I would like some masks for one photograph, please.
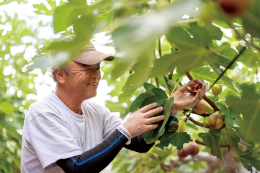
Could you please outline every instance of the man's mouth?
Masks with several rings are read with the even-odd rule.
[[[87,84],[93,86],[97,86],[99,84],[95,83],[91,83],[93,84]]]

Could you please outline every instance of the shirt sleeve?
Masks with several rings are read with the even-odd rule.
[[[103,111],[104,118],[103,127],[104,127],[103,132],[103,139],[106,139],[116,128],[120,126],[123,120],[120,118],[114,115],[110,112],[108,108],[105,107]]]
[[[44,169],[52,166],[57,160],[66,158],[82,154],[82,149],[78,145],[75,138],[68,128],[67,124],[55,115],[51,114],[46,114],[42,115],[40,114],[32,119],[28,124],[28,134],[33,148],[43,168]]]

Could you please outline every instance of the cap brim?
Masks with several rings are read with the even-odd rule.
[[[86,51],[88,52],[83,52],[74,59],[74,61],[84,64],[89,65],[94,65],[99,63],[104,60],[109,61],[115,60],[114,59],[114,57],[110,55],[97,51]]]

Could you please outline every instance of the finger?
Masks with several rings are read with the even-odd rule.
[[[146,127],[146,131],[152,130],[157,128],[158,126],[158,124],[150,124],[152,125],[147,125]]]
[[[208,83],[204,83],[201,90],[200,94],[200,98],[201,98],[206,94],[208,87]]]
[[[197,93],[191,100],[192,103],[196,103],[200,98],[201,93],[201,89],[199,89]]]
[[[157,107],[158,104],[157,103],[153,103],[145,106],[140,109],[139,110],[139,111],[144,113],[156,107]]]
[[[159,113],[163,111],[163,107],[160,107],[150,110],[143,115],[145,116],[143,117],[148,118]]]
[[[148,124],[150,124],[161,121],[165,119],[165,116],[164,115],[160,115],[160,116],[153,117],[146,119],[145,123]]]
[[[187,86],[188,84],[188,83],[184,85],[177,90],[178,91],[184,92],[188,90]]]

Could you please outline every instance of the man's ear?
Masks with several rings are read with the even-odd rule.
[[[66,80],[65,79],[65,75],[66,75],[64,71],[65,70],[63,70],[59,67],[55,67],[54,72],[56,76],[56,78],[60,84],[64,84]]]

